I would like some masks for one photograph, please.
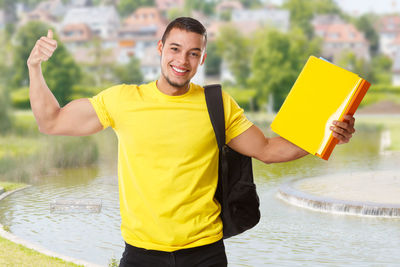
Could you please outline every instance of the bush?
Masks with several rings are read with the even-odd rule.
[[[253,110],[254,108],[252,104],[257,93],[258,92],[254,89],[242,89],[238,88],[230,87],[227,86],[224,90],[233,97],[234,100],[238,103],[240,107],[247,111],[249,110]]]
[[[360,105],[360,107],[366,106],[385,100],[390,100],[395,102],[400,103],[400,88],[399,86],[395,86],[382,84],[377,84],[379,85],[371,85],[371,86],[366,95],[362,101]]]
[[[11,92],[11,101],[12,105],[14,108],[23,109],[30,109],[29,89],[28,87],[23,87],[16,89]]]
[[[0,86],[0,134],[3,134],[9,131],[12,126],[12,122],[10,112],[9,106],[8,93],[5,89],[4,87]]]
[[[88,166],[93,164],[97,161],[98,157],[98,150],[97,145],[93,138],[89,136],[83,137],[55,137],[51,136],[46,144],[46,148],[43,152],[54,167],[59,168],[68,168],[75,167]]]
[[[92,165],[98,161],[98,146],[93,136],[81,137],[42,136],[29,138],[29,137],[8,136],[1,139],[0,160],[0,177],[3,176],[12,181],[25,182],[29,181],[29,177],[46,174],[51,170],[57,168],[74,168]]]

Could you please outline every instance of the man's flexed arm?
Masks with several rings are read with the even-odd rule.
[[[41,62],[46,61],[52,56],[57,47],[57,42],[53,38],[53,34],[50,29],[47,35],[40,38],[36,43],[27,61],[29,71],[30,87],[30,101],[33,113],[36,119],[40,131],[46,134],[59,135],[88,135],[102,130],[103,128],[91,104],[88,99],[80,99],[72,101],[64,107],[60,108],[59,104],[46,83],[41,70]]]

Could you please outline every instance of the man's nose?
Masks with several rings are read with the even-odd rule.
[[[180,53],[179,53],[177,57],[177,61],[181,64],[186,64],[188,61],[188,55],[187,57],[186,53],[182,53],[184,52]]]

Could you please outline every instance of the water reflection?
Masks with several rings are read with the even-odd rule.
[[[275,197],[278,186],[294,178],[318,176],[328,174],[385,169],[398,169],[400,154],[380,155],[380,127],[359,127],[357,133],[350,144],[337,147],[328,162],[312,156],[292,162],[267,165],[254,160],[254,174],[261,201],[262,220],[255,228],[239,236],[226,240],[227,252],[230,266],[256,266],[275,265],[279,266],[314,265],[328,265],[333,266],[349,264],[363,266],[370,264],[381,265],[396,265],[400,260],[400,230],[398,226],[399,221],[376,218],[365,218],[318,213],[302,209],[286,204]],[[120,258],[123,248],[123,241],[121,237],[116,169],[116,153],[115,138],[110,142],[110,132],[99,134],[101,156],[101,163],[98,168],[66,170],[45,177],[31,178],[32,187],[14,194],[2,201],[0,207],[0,223],[8,225],[14,234],[66,255],[105,265],[109,262],[111,257]],[[103,205],[100,213],[79,214],[55,214],[50,212],[49,205],[52,200],[62,197],[101,199]]]

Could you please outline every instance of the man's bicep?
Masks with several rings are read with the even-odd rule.
[[[86,97],[81,99],[73,100],[61,109],[57,117],[52,134],[57,135],[82,136],[93,134],[102,130],[103,126],[100,121],[94,108],[90,101]]]
[[[263,152],[268,143],[268,140],[257,126],[253,125],[242,133],[231,140],[228,144],[229,147],[242,154],[262,160]]]

